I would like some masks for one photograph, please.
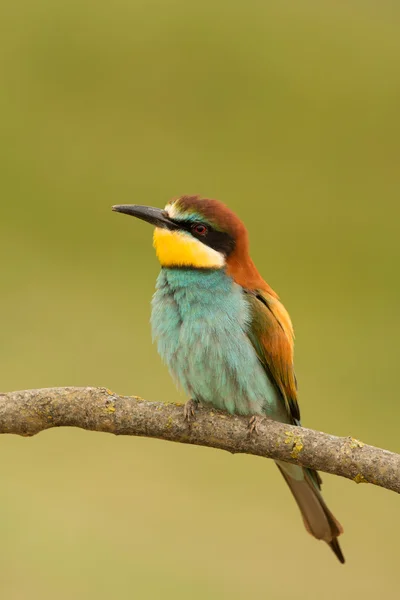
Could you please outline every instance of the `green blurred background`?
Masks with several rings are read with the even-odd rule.
[[[111,213],[113,203],[145,203],[162,206],[175,195],[197,193],[225,201],[244,219],[250,231],[253,257],[268,282],[278,291],[293,317],[297,335],[296,362],[303,422],[310,427],[357,438],[399,452],[398,356],[400,283],[399,196],[400,9],[391,2],[272,2],[101,0],[7,0],[0,5],[0,109],[1,391],[48,386],[101,385],[120,393],[167,401],[186,400],[174,387],[151,342],[149,325],[150,301],[159,268],[151,244],[151,227]],[[234,456],[208,449],[66,429],[49,431],[31,439],[0,437],[0,596],[9,600],[144,598],[245,599],[375,598],[398,589],[400,505],[396,494],[325,475],[324,497],[345,526],[343,547],[348,563],[342,568],[326,546],[307,536],[292,498],[272,462],[249,456]]]

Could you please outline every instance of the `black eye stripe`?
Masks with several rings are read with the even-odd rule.
[[[229,234],[215,229],[207,223],[203,223],[200,221],[192,222],[194,221],[186,221],[174,220],[181,230],[188,231],[194,237],[206,245],[227,256],[234,250],[235,244],[234,238]],[[203,225],[207,230],[205,233],[197,233],[194,227]]]

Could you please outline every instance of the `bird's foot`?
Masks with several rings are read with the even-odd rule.
[[[194,420],[195,420],[195,416],[198,403],[198,401],[194,399],[190,399],[185,403],[184,408],[184,420],[188,422],[189,423]]]
[[[253,415],[250,419],[248,425],[249,431],[249,435],[251,436],[255,435],[259,435],[260,433],[259,427],[262,422],[264,417],[260,415]]]

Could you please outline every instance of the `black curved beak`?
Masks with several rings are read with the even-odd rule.
[[[133,216],[149,223],[157,227],[170,229],[171,230],[177,229],[180,227],[176,223],[169,218],[165,210],[157,208],[138,205],[116,205],[112,207],[113,211]]]

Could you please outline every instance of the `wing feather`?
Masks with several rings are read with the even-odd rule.
[[[279,299],[262,290],[247,291],[251,310],[251,323],[248,335],[268,375],[274,383],[281,395],[291,420],[295,424],[300,424],[300,412],[297,400],[297,386],[293,363],[293,330],[289,315]]]

